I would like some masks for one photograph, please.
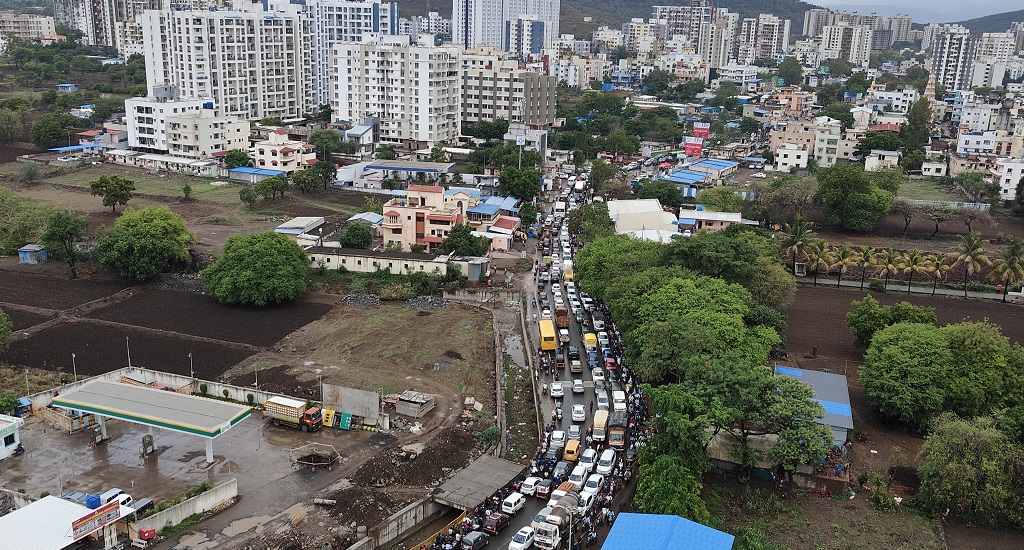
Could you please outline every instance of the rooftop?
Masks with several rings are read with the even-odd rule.
[[[454,162],[446,162],[442,163],[400,160],[374,160],[365,167],[364,170],[384,170],[414,172],[433,173],[446,173],[451,171],[454,167]]]
[[[654,213],[660,213],[663,211],[660,203],[657,199],[633,199],[631,200],[612,200],[607,202],[610,217],[614,219],[623,214]]]
[[[825,424],[850,429],[854,428],[847,380],[846,376],[830,373],[795,368],[777,364],[774,369],[776,374],[793,377],[811,386],[814,392],[814,399],[822,404],[825,410],[825,414],[822,420]]]
[[[49,494],[38,501],[0,517],[0,531],[3,535],[5,547],[16,548],[20,550],[60,550],[74,543],[72,536],[72,523],[90,513],[90,509],[84,506]]]
[[[705,172],[701,172],[690,170],[678,170],[662,178],[671,182],[686,185],[691,185],[703,182],[708,178],[708,174]]]
[[[734,536],[678,516],[670,515],[642,514],[622,512],[618,515],[602,547],[603,550],[634,550],[640,548],[647,550],[731,550],[734,542]]]
[[[739,165],[739,162],[717,159],[705,159],[694,164],[693,166],[717,170],[723,170],[735,167]]]
[[[485,454],[471,463],[439,487],[432,492],[434,500],[465,510],[471,510],[519,475],[525,468],[520,464],[497,458]]]

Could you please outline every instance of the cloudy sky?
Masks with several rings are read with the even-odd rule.
[[[892,0],[887,4],[883,4],[876,0],[807,0],[811,3],[835,9],[844,9],[867,13],[874,12],[884,15],[890,15],[899,13],[911,15],[917,23],[960,21],[997,13],[1021,9],[1022,5],[1015,2],[1007,2],[1003,0]]]

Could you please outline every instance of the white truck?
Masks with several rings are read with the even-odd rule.
[[[561,497],[543,523],[537,527],[534,543],[536,547],[542,550],[561,550],[570,547],[569,540],[569,534],[574,526],[570,522],[575,523],[579,518],[577,511],[579,503],[579,496],[574,492]]]

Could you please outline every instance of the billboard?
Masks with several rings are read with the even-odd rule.
[[[339,415],[347,414],[363,417],[365,424],[372,425],[376,424],[380,411],[380,397],[377,392],[368,391],[331,384],[324,383],[322,386],[323,390],[323,407],[332,409]]]
[[[685,137],[684,151],[687,156],[700,156],[703,151],[703,139],[698,137]]]
[[[119,517],[120,502],[116,499],[92,511],[88,514],[72,523],[72,538],[76,541],[116,521]]]
[[[703,122],[695,122],[693,126],[692,135],[696,138],[707,139],[710,134],[710,128],[711,124]]]

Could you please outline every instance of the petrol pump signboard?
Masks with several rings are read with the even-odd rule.
[[[72,523],[72,538],[76,541],[117,521],[119,514],[120,502],[116,499],[92,511],[88,514]]]

